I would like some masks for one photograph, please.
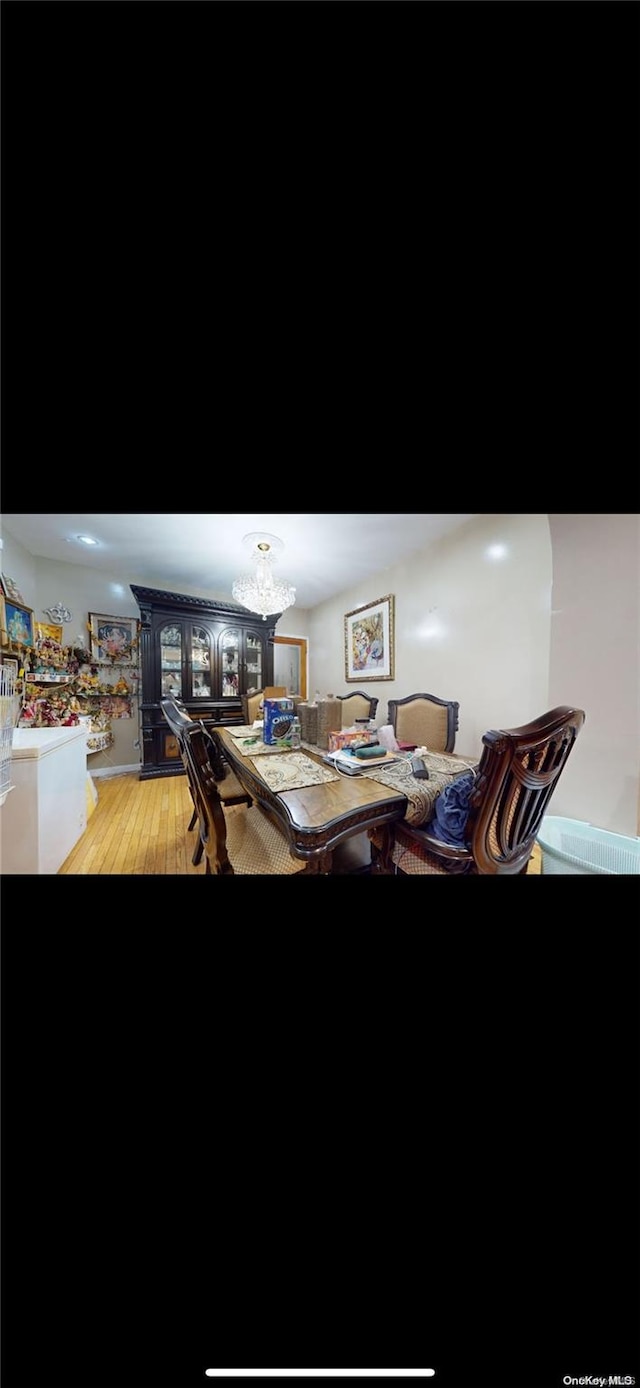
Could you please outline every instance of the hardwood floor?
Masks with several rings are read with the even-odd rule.
[[[87,829],[59,870],[58,875],[205,875],[204,861],[194,868],[191,860],[196,841],[197,829],[187,832],[193,809],[186,776],[181,775],[141,781],[136,773],[95,779],[98,800],[88,820]],[[335,863],[335,873],[362,872],[362,859],[359,849],[368,853],[368,849],[352,840],[346,845],[343,858]],[[540,852],[537,844],[528,871],[540,873]]]
[[[88,821],[87,829],[59,870],[59,875],[118,875],[164,875],[169,874],[204,875],[204,864],[192,865],[191,858],[196,841],[196,830],[186,833],[193,807],[186,776],[173,776],[141,781],[136,773],[95,779],[98,801]]]

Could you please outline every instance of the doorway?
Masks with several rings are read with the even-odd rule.
[[[285,685],[288,695],[299,695],[303,700],[307,700],[307,639],[285,636],[274,636],[274,685]]]

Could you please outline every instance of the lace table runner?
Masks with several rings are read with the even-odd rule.
[[[327,767],[318,765],[302,752],[290,751],[273,756],[260,764],[254,761],[257,770],[270,789],[276,792],[290,790],[337,780],[339,776]],[[268,752],[276,749],[267,748]]]

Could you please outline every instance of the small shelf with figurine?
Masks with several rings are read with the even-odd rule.
[[[127,667],[126,672],[113,660],[108,670],[95,662],[91,652],[78,637],[68,648],[48,636],[36,641],[35,647],[25,654],[25,666],[21,713],[18,726],[47,727],[72,725],[88,715],[91,720],[88,751],[101,751],[114,742],[110,719],[132,718],[132,701],[137,688],[138,672]]]
[[[66,684],[70,683],[73,677],[67,673],[54,675],[55,674],[31,673],[28,676],[28,682],[37,685],[62,684]]]
[[[102,731],[97,733],[90,733],[87,738],[87,754],[90,755],[97,752],[104,751],[113,745],[114,739],[112,731]]]

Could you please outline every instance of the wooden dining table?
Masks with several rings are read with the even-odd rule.
[[[257,804],[278,821],[288,840],[294,856],[306,860],[309,872],[326,874],[331,871],[333,850],[344,840],[375,827],[387,836],[393,823],[404,817],[408,798],[402,793],[367,776],[346,776],[324,763],[322,750],[305,744],[297,751],[278,748],[265,748],[261,737],[252,743],[250,728],[243,737],[234,729],[220,727],[215,730],[226,760],[243,786]],[[266,767],[271,755],[289,758],[303,757],[332,777],[318,783],[278,789],[268,783]],[[304,762],[288,762],[292,769],[298,766],[304,779]]]

